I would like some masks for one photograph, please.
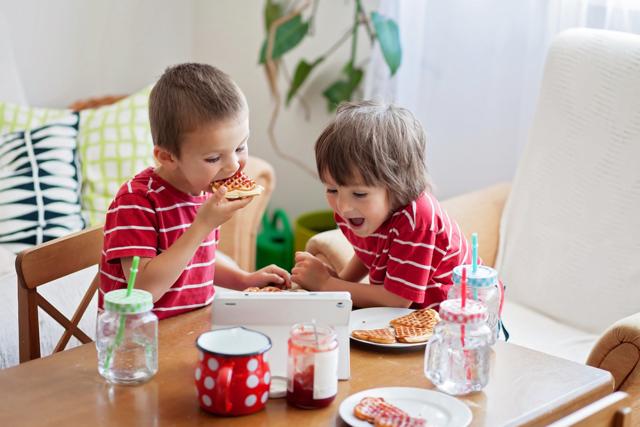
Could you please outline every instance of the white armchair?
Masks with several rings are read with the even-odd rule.
[[[636,410],[640,403],[640,36],[598,30],[576,29],[564,32],[556,38],[549,52],[535,118],[526,148],[511,186],[504,184],[447,201],[443,204],[467,234],[477,231],[481,240],[480,254],[486,263],[496,265],[507,287],[504,317],[512,342],[552,354],[609,370],[614,376],[616,389],[630,393]],[[332,265],[339,266],[349,254],[348,245],[338,230],[316,236],[308,242],[308,250],[324,257]]]

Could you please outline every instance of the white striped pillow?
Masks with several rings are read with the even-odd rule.
[[[70,113],[65,116],[38,127],[4,134],[0,136],[0,245],[14,252],[82,229],[85,224],[81,215],[80,198],[80,169],[78,165],[77,142],[79,117],[77,113]]]

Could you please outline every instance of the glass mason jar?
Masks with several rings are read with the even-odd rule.
[[[436,325],[433,336],[428,341],[425,352],[425,375],[438,389],[452,395],[461,395],[480,390],[485,387],[489,380],[490,357],[491,346],[490,341],[492,332],[486,323],[487,313],[486,306],[480,302],[467,300],[465,308],[461,308],[461,299],[444,300],[440,306],[440,313],[441,321]]]
[[[318,326],[312,323],[298,323],[291,328],[288,343],[287,388],[287,400],[289,404],[302,408],[311,409],[326,407],[333,401],[337,393],[338,375],[338,343],[335,331],[330,326]]]
[[[467,277],[467,300],[471,299],[482,302],[486,305],[488,314],[487,323],[489,327],[492,331],[491,344],[495,343],[496,340],[499,335],[500,326],[499,322],[500,318],[500,303],[502,299],[502,289],[499,283],[498,275],[496,270],[488,266],[478,265],[475,274],[472,270],[472,265],[458,265],[453,270],[453,284],[449,290],[447,299],[454,299],[461,298],[461,280],[463,268],[466,269]]]
[[[98,370],[101,375],[110,382],[122,384],[135,384],[144,382],[150,379],[158,371],[157,351],[158,317],[151,312],[153,305],[152,296],[148,291],[133,289],[128,297],[126,288],[107,292],[104,297],[104,310],[98,317],[97,323],[96,344],[98,356]]]

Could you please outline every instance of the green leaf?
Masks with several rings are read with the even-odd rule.
[[[364,73],[362,69],[353,67],[350,62],[344,67],[343,72],[347,77],[348,79],[338,80],[333,83],[323,92],[323,96],[328,100],[328,110],[331,112],[335,110],[340,103],[351,100],[361,81]]]
[[[383,56],[393,76],[401,64],[402,56],[402,51],[400,42],[399,29],[397,23],[392,19],[386,18],[375,11],[371,13],[371,17],[375,30],[383,55]]]
[[[267,32],[269,31],[273,22],[277,19],[283,16],[283,9],[282,5],[271,0],[267,0],[264,10],[265,26]]]
[[[312,63],[309,63],[305,60],[300,60],[297,65],[292,83],[287,95],[286,102],[287,107],[293,97],[294,97],[298,90],[307,78],[314,67],[324,60],[324,57],[321,57]]]
[[[276,31],[272,55],[272,59],[276,59],[280,57],[285,53],[292,49],[299,44],[308,32],[309,26],[309,22],[303,22],[301,14],[296,16],[279,26]],[[266,53],[268,38],[268,34],[261,48],[259,63],[263,65],[266,61]]]

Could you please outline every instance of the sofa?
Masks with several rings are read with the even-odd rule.
[[[640,408],[640,228],[640,36],[600,30],[574,29],[559,34],[554,40],[548,54],[535,115],[526,147],[517,168],[514,180],[444,201],[449,216],[457,220],[468,238],[473,231],[479,234],[479,253],[485,263],[496,267],[506,286],[503,320],[511,335],[510,342],[610,371],[615,381],[615,389],[630,393],[635,410]],[[306,249],[339,271],[354,252],[339,231],[333,230],[313,236]]]

